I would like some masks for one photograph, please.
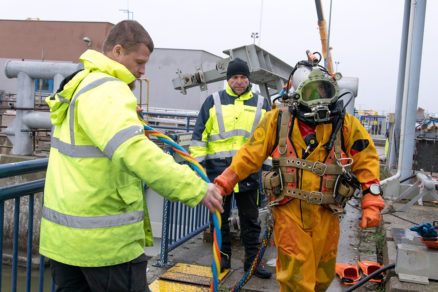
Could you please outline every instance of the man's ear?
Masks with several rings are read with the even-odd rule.
[[[119,57],[122,53],[123,51],[123,47],[119,44],[118,44],[114,46],[112,50],[113,53],[115,57]]]

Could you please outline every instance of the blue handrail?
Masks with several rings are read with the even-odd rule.
[[[28,228],[27,232],[26,271],[26,275],[25,292],[31,292],[32,260],[32,250],[33,246],[32,241],[33,237],[34,195],[36,193],[42,192],[44,188],[45,179],[41,179],[4,187],[0,188],[0,252],[3,258],[3,246],[4,242],[3,233],[5,220],[4,201],[15,199],[13,216],[14,220],[14,224],[12,238],[12,260],[11,291],[15,292],[18,288],[18,242],[19,234],[20,206],[21,198],[28,195],[28,217],[27,224]],[[0,165],[0,178],[4,178],[40,171],[44,171],[47,167],[48,159],[38,159]],[[40,255],[40,266],[39,291],[43,292],[44,282],[44,257]],[[1,290],[1,277],[3,270],[1,264],[0,269],[0,292]],[[52,282],[52,291],[54,291],[54,286]]]
[[[174,203],[164,199],[163,210],[163,225],[162,244],[160,258],[160,266],[167,266],[168,257],[168,252],[174,249],[207,228],[210,223],[209,211],[203,206],[198,206],[194,209],[186,206],[179,202]],[[3,256],[3,243],[4,215],[4,203],[6,200],[15,199],[14,227],[13,244],[13,268],[12,283],[14,291],[17,289],[17,271],[18,251],[17,247],[19,230],[18,230],[20,198],[24,196],[29,196],[29,210],[27,248],[26,279],[26,291],[30,291],[31,277],[32,242],[34,207],[34,194],[44,191],[45,178],[0,188],[0,252]],[[0,165],[0,178],[7,177],[45,170],[48,163],[48,159],[38,159],[27,161]],[[40,292],[44,292],[44,257],[40,255],[39,288]],[[0,292],[1,290],[1,282],[2,268],[0,265]],[[53,280],[52,282],[52,292],[54,289]]]
[[[48,158],[43,158],[45,159],[40,159],[24,161],[20,162],[13,163],[3,164],[0,165],[0,178],[9,177],[23,174],[30,173],[46,169],[48,164]]]

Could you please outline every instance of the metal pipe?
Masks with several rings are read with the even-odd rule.
[[[402,112],[403,95],[405,83],[403,82],[405,77],[406,71],[406,65],[407,45],[409,32],[410,10],[410,4],[411,0],[405,0],[403,20],[401,45],[400,49],[399,66],[397,83],[396,100],[396,104],[394,124],[391,135],[392,139],[389,139],[390,143],[389,148],[389,155],[387,165],[388,169],[392,169],[396,165],[397,161],[397,157],[399,152],[398,148],[400,144],[400,132]]]
[[[140,91],[139,106],[142,107],[142,80],[146,82],[147,86],[146,106],[146,112],[149,112],[149,93],[150,83],[148,78],[140,78],[139,80],[138,78],[140,85]],[[145,120],[147,123],[148,121],[148,116],[146,113]]]
[[[404,137],[406,129],[406,116],[407,104],[409,81],[409,76],[411,61],[412,48],[413,28],[414,17],[415,9],[415,5],[411,2],[410,14],[409,19],[407,40],[406,51],[405,68],[402,103],[401,116],[401,128],[400,137]],[[404,139],[400,139],[400,145],[398,161],[399,161],[396,174],[380,182],[383,187],[388,183],[395,181],[399,179],[401,175],[401,164],[402,156],[404,145]],[[398,186],[398,190],[392,190],[391,194],[395,193],[399,194],[399,184]],[[405,0],[408,1],[410,2],[410,0]],[[407,8],[405,5],[405,9]]]
[[[19,155],[32,155],[34,149],[33,144],[33,139],[31,133],[31,128],[39,128],[50,129],[51,125],[48,113],[38,112],[33,112],[35,102],[34,79],[54,79],[54,91],[56,91],[65,76],[72,74],[74,72],[83,68],[82,64],[65,63],[57,62],[23,61],[8,60],[5,66],[5,75],[9,78],[17,78],[17,92],[16,107],[19,109],[31,109],[29,110],[22,110],[16,111],[16,117],[6,130],[6,133],[13,144],[12,153]]]
[[[30,128],[46,129],[50,129],[52,126],[50,118],[50,113],[48,112],[42,112],[32,111],[34,112],[30,112],[25,115],[24,114],[23,120],[24,124]]]
[[[81,63],[77,64],[71,63],[51,62],[31,61],[22,61],[8,60],[5,65],[5,75],[9,78],[16,78],[20,72],[22,72],[28,75],[32,78],[53,79],[55,75],[60,74],[64,76],[70,75],[72,73],[83,68],[83,66]]]
[[[58,73],[54,75],[53,80],[53,93],[57,93],[56,92],[58,89],[60,85],[64,78],[64,76],[62,74]]]
[[[422,187],[428,191],[435,191],[436,180],[435,182],[434,180],[423,173],[420,172],[416,174],[416,176],[421,182]]]
[[[12,153],[18,155],[32,155],[32,138],[29,132],[30,128],[24,123],[24,117],[29,111],[16,111],[16,117],[11,127],[14,131],[14,136],[12,140],[13,144],[13,148]],[[16,106],[27,108],[25,107],[34,108],[34,92],[33,79],[29,75],[24,72],[19,72],[17,75],[17,80],[18,84]]]
[[[408,92],[406,114],[406,127],[405,136],[403,138],[405,144],[403,149],[402,160],[398,162],[401,166],[401,178],[410,176],[412,173],[413,158],[415,146],[415,137],[416,115],[418,104],[418,99],[419,85],[421,70],[421,64],[423,41],[426,4],[426,0],[418,0],[412,1],[412,5],[415,7],[413,11],[413,18],[411,49],[411,57],[408,74],[409,74],[409,85],[407,89]]]

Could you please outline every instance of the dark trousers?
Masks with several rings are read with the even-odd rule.
[[[129,262],[112,266],[96,267],[80,267],[67,265],[50,259],[51,274],[55,284],[55,291],[58,292],[118,292],[122,291],[131,292],[142,292],[149,291],[146,277],[147,259],[146,255],[142,254],[141,256]]]
[[[252,262],[257,254],[259,247],[259,237],[261,229],[258,219],[258,210],[257,201],[258,193],[256,189],[244,192],[234,193],[238,210],[241,232],[241,239],[245,250],[244,269],[250,268]],[[232,195],[224,197],[223,207],[224,205],[224,211],[221,215],[222,223],[221,233],[222,237],[222,242],[221,251],[231,257],[231,248],[230,229],[228,219],[230,214]]]

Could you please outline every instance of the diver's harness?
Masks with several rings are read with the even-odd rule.
[[[281,115],[281,122],[279,132],[278,149],[280,157],[272,159],[273,166],[271,170],[262,172],[262,180],[264,193],[269,199],[271,205],[281,205],[293,199],[299,199],[314,204],[323,205],[327,206],[335,213],[345,213],[343,208],[348,200],[360,189],[360,184],[355,175],[351,172],[352,158],[342,158],[341,153],[341,133],[340,129],[344,120],[345,113],[340,115],[335,119],[332,134],[328,143],[324,146],[329,154],[334,146],[334,158],[333,163],[314,162],[298,158],[292,158],[287,156],[287,142],[289,126],[289,120],[295,118],[289,110],[285,110]],[[302,190],[298,188],[290,187],[288,183],[296,183],[296,175],[287,172],[287,168],[296,168],[311,172],[321,177],[328,176],[335,176],[334,184],[329,182],[325,187],[331,191],[329,192],[312,191],[312,192]],[[291,197],[288,201],[286,197]]]

